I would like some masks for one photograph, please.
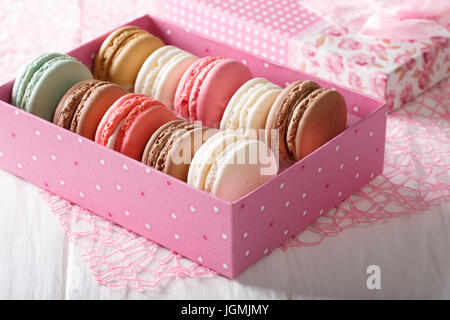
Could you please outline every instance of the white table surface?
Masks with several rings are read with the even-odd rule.
[[[147,289],[142,293],[131,290],[108,288],[97,284],[76,246],[67,240],[55,215],[51,212],[39,193],[40,189],[4,171],[0,172],[0,298],[5,299],[201,299],[301,299],[336,298],[450,298],[450,207],[448,203],[424,213],[406,218],[397,218],[368,227],[358,227],[345,231],[334,237],[327,238],[322,244],[310,247],[290,248],[286,251],[278,249],[246,271],[233,281],[217,275],[208,278],[173,280],[160,289]],[[366,267],[376,264],[381,267],[381,290],[369,290],[366,285]]]

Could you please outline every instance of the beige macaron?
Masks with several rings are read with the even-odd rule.
[[[157,37],[138,27],[130,26],[126,26],[113,31],[103,42],[95,59],[94,72],[94,76],[96,79],[114,82],[122,86],[127,90],[132,91],[139,71],[147,58],[156,50],[165,44]]]

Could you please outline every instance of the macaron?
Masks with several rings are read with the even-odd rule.
[[[160,101],[172,109],[174,105],[174,99],[177,87],[184,72],[199,58],[187,52],[174,46],[163,46],[151,54],[147,59],[141,68],[137,76],[134,91],[136,93],[142,93]]]
[[[228,59],[220,57],[203,57],[190,66],[185,72],[178,85],[175,96],[174,105],[175,111],[182,117],[191,121],[201,121],[203,125],[212,128],[219,128],[224,111],[227,105],[234,94],[241,86],[252,78],[250,70],[242,63],[232,59]]]
[[[76,84],[69,89],[60,101],[57,107],[54,115],[53,122],[57,125],[72,131],[91,140],[95,140],[95,136],[97,128],[100,123],[102,118],[106,112],[116,100],[128,93],[125,89],[114,83],[97,80],[86,80]]]
[[[233,96],[227,106],[223,115],[220,126],[220,130],[240,130],[248,135],[252,134],[255,138],[258,137],[259,131],[265,128],[269,112],[274,102],[283,89],[263,78],[255,78],[245,83]]]
[[[268,181],[278,173],[278,163],[274,155],[265,143],[259,140],[246,138],[244,135],[237,132],[236,131],[221,131],[206,141],[198,150],[194,156],[188,174],[188,183],[195,187],[210,193],[227,201],[234,202]]]
[[[274,141],[277,142],[274,133],[278,133],[278,138],[280,154],[285,158],[296,161],[301,159],[314,151],[346,129],[347,113],[345,100],[339,91],[323,88],[313,81],[295,81],[282,91],[275,101],[272,108],[269,113],[266,124],[266,143],[270,146]]]
[[[183,120],[176,120],[167,123],[159,128],[151,137],[144,151],[142,162],[156,169],[186,182],[190,165],[193,157],[200,146],[209,138],[217,132],[217,130],[199,126]]]
[[[160,102],[142,94],[127,94],[116,101],[108,110],[103,117],[97,129],[95,140],[97,143],[119,152],[136,160],[140,161],[146,145],[154,132],[167,122],[177,119],[176,115],[164,105]]]
[[[138,73],[146,59],[157,49],[165,45],[159,38],[138,27],[131,26],[127,26],[118,29],[109,34],[102,44],[95,59],[94,68],[94,75],[96,79],[114,82],[122,86],[129,91],[133,91],[136,78]]]
[[[14,83],[11,100],[12,104],[46,120],[52,121],[56,107],[63,96],[74,84],[84,80],[92,79],[93,77],[89,69],[83,64],[74,58],[67,55],[56,53],[46,53],[39,56],[26,66],[17,78]]]

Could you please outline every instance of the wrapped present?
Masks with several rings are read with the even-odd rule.
[[[300,1],[290,0],[270,1],[248,0],[243,1],[223,0],[166,0],[161,3],[165,18],[190,30],[259,56],[276,63],[306,72],[343,85],[359,90],[388,102],[389,110],[398,108],[433,85],[450,75],[450,39],[446,37],[448,33],[447,4],[438,7],[433,0],[434,10],[445,10],[436,20],[437,12],[426,12],[426,6],[421,7],[419,13],[406,10],[400,11],[404,16],[412,18],[408,22],[414,21],[418,24],[400,24],[405,18],[396,20],[392,17],[380,28],[370,28],[360,22],[370,22],[372,26],[377,24],[365,0],[349,5],[336,6],[341,1]],[[314,11],[309,9],[314,2],[322,4],[322,11],[320,6],[313,7]],[[327,17],[323,16],[323,7],[328,8]],[[330,22],[337,17],[341,19],[336,23]],[[439,28],[432,29],[438,24]],[[420,3],[429,3],[425,0]]]

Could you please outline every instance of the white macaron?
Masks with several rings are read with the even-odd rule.
[[[245,83],[233,96],[227,106],[221,121],[220,128],[222,130],[238,130],[248,134],[251,129],[255,130],[264,129],[269,112],[275,100],[282,90],[282,88],[263,78],[255,78]]]
[[[187,52],[174,46],[163,46],[151,54],[145,61],[138,74],[135,84],[135,93],[140,93],[145,94],[163,103],[171,109],[173,109],[175,93],[179,82],[184,72],[199,58]]]
[[[227,131],[221,131],[209,139],[202,145],[193,158],[188,175],[188,183],[198,188],[225,200],[233,202],[259,187],[277,174],[279,168],[276,157],[264,142],[246,137],[240,133],[229,130]]]

